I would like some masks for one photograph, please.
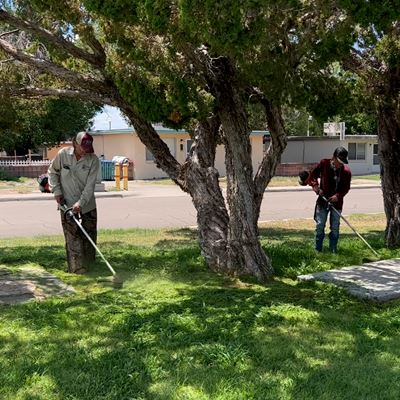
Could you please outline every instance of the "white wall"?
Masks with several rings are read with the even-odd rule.
[[[94,140],[93,144],[95,152],[98,156],[103,155],[105,160],[111,160],[115,156],[124,156],[134,161],[134,171],[135,179],[155,179],[168,177],[166,173],[157,167],[154,161],[146,160],[146,150],[145,146],[140,140],[136,134],[132,132],[115,131],[111,133],[104,132],[100,133],[96,132],[90,132],[93,136]],[[161,138],[175,141],[175,156],[178,162],[182,164],[186,158],[186,140],[190,139],[189,134],[180,132],[180,133],[169,132],[171,133],[160,133]],[[251,137],[252,153],[253,169],[255,173],[263,157],[262,135],[255,135]],[[221,177],[226,175],[224,146],[218,145],[216,151],[215,166],[218,170]]]
[[[289,138],[287,146],[282,155],[281,163],[315,163],[324,158],[328,158],[332,157],[334,151],[339,145],[349,149],[349,143],[365,143],[365,160],[349,160],[349,166],[353,175],[361,175],[379,173],[380,169],[380,165],[373,165],[373,145],[378,143],[376,135],[349,135],[341,142],[338,136],[332,137],[295,137]]]
[[[287,146],[282,155],[281,160],[282,163],[315,163],[324,158],[330,158],[335,150],[340,144],[339,137],[321,137],[316,138],[308,137],[293,137],[288,140]]]
[[[342,143],[343,146],[348,149],[349,147],[349,143],[354,143],[365,144],[365,160],[353,160],[349,159],[349,166],[351,170],[353,175],[362,175],[380,173],[380,165],[373,165],[373,145],[377,143],[377,137],[368,135],[364,136],[359,136],[353,135],[351,136],[346,136],[344,141]]]

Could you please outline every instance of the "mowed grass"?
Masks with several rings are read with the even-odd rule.
[[[268,187],[276,187],[299,186],[299,180],[298,176],[274,176],[269,183]],[[359,184],[374,183],[378,183],[380,180],[380,176],[377,174],[371,175],[353,176],[352,181],[353,185]],[[172,185],[176,184],[170,179],[167,178],[163,179],[145,180],[137,181],[142,184],[151,185]],[[225,188],[227,184],[225,179],[227,178],[223,177],[219,179],[221,186]],[[108,190],[114,190],[112,187]]]
[[[1,170],[0,172],[0,194],[5,194],[14,193],[25,194],[35,192],[39,192],[39,186],[37,180],[38,179],[22,177],[5,179],[1,179]]]
[[[99,261],[87,276],[77,276],[66,273],[63,240],[60,236],[2,240],[0,244],[0,266],[13,269],[23,266],[42,266],[76,288],[76,295],[0,308],[0,398],[6,400],[41,400],[216,399],[220,400],[245,399],[298,399],[398,400],[400,391],[400,301],[381,305],[356,300],[334,286],[295,281],[296,274],[362,263],[362,258],[370,255],[368,249],[344,226],[338,255],[315,254],[312,246],[314,223],[310,220],[269,223],[260,230],[263,247],[271,257],[276,270],[276,278],[266,285],[226,278],[208,271],[198,247],[195,232],[191,230],[161,230],[99,231],[99,246],[114,267],[126,281],[123,290],[114,290],[96,278],[107,274],[106,266]],[[383,257],[399,257],[399,251],[384,250],[382,237],[384,215],[354,216],[349,219]]]

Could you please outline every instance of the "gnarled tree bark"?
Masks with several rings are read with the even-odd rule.
[[[235,85],[234,71],[228,59],[222,57],[212,60],[212,72],[209,76],[212,91],[217,103],[216,112],[220,119],[224,132],[225,158],[227,173],[227,200],[229,211],[229,219],[227,258],[227,264],[228,270],[231,274],[256,276],[260,281],[265,281],[271,278],[273,271],[271,262],[262,249],[258,236],[258,215],[256,209],[251,152],[250,133],[247,123],[245,109],[239,91]]]
[[[197,220],[198,226],[199,242],[202,253],[211,269],[220,273],[227,273],[226,263],[227,241],[229,218],[224,199],[219,183],[219,171],[214,167],[216,150],[219,134],[220,123],[216,117],[212,117],[204,121],[199,122],[195,130],[195,140],[188,158],[183,166],[181,176],[184,176],[185,185],[192,198],[193,203],[197,211]]]
[[[384,206],[386,217],[385,242],[389,248],[395,248],[400,246],[400,173],[399,175],[400,166],[400,98],[390,103],[388,101],[378,107],[379,128],[378,143],[381,166],[381,178],[383,194]]]

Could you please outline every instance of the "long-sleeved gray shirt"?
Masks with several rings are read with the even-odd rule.
[[[99,168],[99,159],[94,153],[86,154],[77,161],[73,147],[69,147],[61,149],[51,163],[48,170],[50,185],[55,196],[59,195],[63,196],[68,207],[72,207],[78,200],[82,209],[82,213],[86,213],[96,208],[96,204],[94,194],[95,186]]]

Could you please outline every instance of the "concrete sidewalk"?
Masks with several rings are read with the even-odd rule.
[[[391,259],[374,262],[366,263],[360,266],[353,266],[321,272],[298,276],[298,280],[307,282],[312,281],[317,281],[334,284],[341,287],[351,295],[361,299],[383,302],[400,298],[400,259]]]
[[[104,181],[105,191],[95,191],[95,198],[113,198],[136,197],[167,197],[188,196],[188,194],[182,191],[177,185],[171,184],[152,184],[151,182],[135,181],[130,181],[128,187],[127,191],[122,190],[116,191],[115,186],[115,182],[111,181]],[[0,202],[17,201],[44,200],[54,200],[53,194],[43,193],[39,191],[27,194],[11,193],[13,194],[2,194],[0,190]],[[286,192],[311,191],[311,187],[297,186],[286,186],[284,187],[267,187],[266,192]],[[351,190],[357,189],[380,188],[380,183],[368,183],[366,184],[356,184],[351,186]]]

